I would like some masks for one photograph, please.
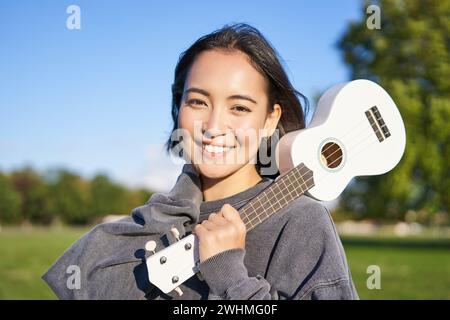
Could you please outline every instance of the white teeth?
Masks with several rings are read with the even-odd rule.
[[[207,151],[213,153],[223,153],[228,151],[233,148],[231,147],[227,147],[215,146],[211,145],[203,144],[203,148]]]

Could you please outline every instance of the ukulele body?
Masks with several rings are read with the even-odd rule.
[[[394,102],[386,91],[379,85],[368,80],[357,80],[333,86],[320,98],[313,118],[308,128],[287,133],[282,137],[277,145],[276,159],[281,175],[285,174],[291,169],[302,163],[314,172],[314,180],[315,186],[308,190],[309,195],[319,200],[329,201],[337,198],[342,192],[353,177],[358,176],[382,174],[389,171],[397,165],[403,155],[406,140],[405,130],[401,116]]]

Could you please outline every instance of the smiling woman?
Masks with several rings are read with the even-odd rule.
[[[172,86],[173,99],[172,104],[173,130],[166,149],[182,156],[187,161],[173,189],[167,194],[154,194],[146,204],[133,210],[132,215],[119,221],[97,226],[69,249],[43,277],[60,298],[172,299],[181,297],[185,299],[354,299],[358,297],[353,284],[342,246],[328,210],[318,202],[303,194],[248,232],[239,210],[253,198],[270,186],[279,173],[275,171],[265,176],[259,150],[264,142],[270,151],[276,147],[271,138],[276,134],[280,136],[305,127],[304,111],[300,102],[302,95],[293,88],[279,60],[277,53],[259,31],[249,25],[237,24],[220,29],[199,39],[181,55],[175,70],[175,80]],[[158,275],[144,263],[148,255],[167,246],[167,241],[179,241],[179,237],[195,233],[198,239],[200,277],[192,277],[177,288],[176,293],[163,291],[148,282]],[[80,266],[81,288],[72,291],[65,286],[67,279],[66,269],[73,265]],[[181,264],[163,255],[157,262],[158,266],[172,266],[178,270]],[[167,272],[161,278],[170,278],[172,283],[177,283],[180,278]],[[269,199],[265,204],[269,209],[278,199]],[[182,252],[189,251],[193,247],[184,245]],[[143,248],[149,250],[145,256]]]
[[[230,52],[215,50],[209,50],[200,54],[191,67],[186,80],[178,117],[178,124],[180,129],[185,129],[193,139],[187,139],[184,143],[186,154],[202,177],[205,200],[211,201],[226,197],[247,189],[257,183],[261,178],[255,167],[255,160],[259,145],[258,133],[264,129],[268,132],[268,137],[274,131],[281,115],[281,106],[277,103],[269,108],[266,90],[267,86],[265,78],[251,65],[246,55],[239,51]],[[194,158],[193,154],[202,155]]]
[[[255,167],[259,175],[264,175],[262,168],[273,166],[272,160],[263,164],[257,152],[261,137],[270,155],[273,130],[280,137],[290,131],[305,128],[305,114],[308,108],[308,100],[292,86],[279,60],[275,50],[259,31],[245,24],[238,24],[223,28],[198,39],[192,46],[181,55],[175,70],[175,77],[172,89],[172,116],[174,124],[173,131],[183,127],[188,130],[191,137],[195,135],[201,141],[208,137],[212,139],[203,144],[221,147],[228,146],[221,140],[226,140],[233,148],[233,154],[222,154],[218,156],[227,156],[226,166],[219,167],[216,165],[212,171],[205,165],[195,167],[203,170],[204,176],[218,176],[237,171],[236,162],[237,152],[246,160],[240,162],[257,165],[243,168],[255,176]],[[183,148],[175,148],[179,141],[172,134],[166,144],[168,150],[187,151],[191,153],[186,159],[195,162],[191,154],[196,152],[187,146]],[[212,148],[205,147],[208,152],[202,154],[205,161],[214,156]],[[254,138],[250,145],[244,145],[243,138],[250,135]],[[275,178],[278,174],[277,169],[270,171],[265,175]],[[196,121],[202,123],[197,133],[193,131],[193,127]],[[232,137],[239,129],[241,132],[240,141],[238,136]],[[303,109],[299,99],[305,101]],[[247,156],[242,155],[246,150]],[[188,106],[192,110],[186,110]],[[229,133],[224,135],[225,130]]]

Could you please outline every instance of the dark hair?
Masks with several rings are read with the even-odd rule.
[[[226,26],[200,38],[180,55],[175,71],[174,80],[172,87],[172,111],[173,127],[172,132],[178,128],[178,116],[186,78],[190,68],[198,55],[203,51],[217,49],[230,51],[237,50],[246,54],[255,68],[268,80],[269,86],[268,90],[269,112],[273,111],[273,105],[277,103],[281,106],[282,114],[277,127],[280,139],[287,132],[305,128],[305,114],[308,110],[308,99],[296,90],[292,85],[280,61],[279,55],[269,42],[256,28],[244,23],[240,23]],[[171,141],[169,136],[166,147],[169,153],[180,141]],[[268,153],[270,157],[275,145],[271,147],[271,138],[266,140]],[[256,167],[259,171],[264,165],[260,161],[258,156]],[[305,102],[304,111],[300,102],[299,97]],[[275,178],[279,173],[269,177]]]

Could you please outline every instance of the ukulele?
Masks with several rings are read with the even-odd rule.
[[[307,194],[318,200],[334,200],[341,194],[352,178],[359,176],[378,175],[388,172],[398,164],[404,152],[406,140],[405,128],[399,111],[388,93],[380,86],[372,81],[361,79],[336,85],[327,90],[320,98],[313,118],[307,128],[290,132],[281,137],[276,148],[276,161],[280,174],[276,180],[242,207],[239,212],[248,232],[303,194]],[[175,290],[181,296],[180,284],[199,272],[199,249],[197,235],[191,234],[179,240],[177,230],[173,230],[177,242],[155,253],[155,246],[153,241],[147,242],[146,249],[154,253],[146,259],[149,281],[165,293]]]

